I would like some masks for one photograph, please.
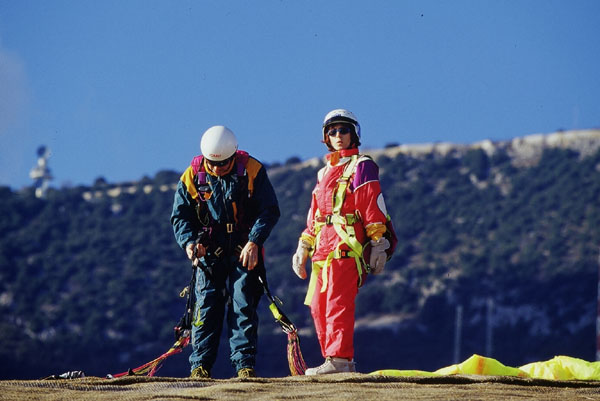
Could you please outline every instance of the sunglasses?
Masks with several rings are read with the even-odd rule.
[[[349,127],[342,127],[340,128],[332,128],[327,131],[327,135],[330,136],[334,136],[338,133],[342,135],[344,135],[348,134],[352,132],[352,129]]]
[[[229,164],[232,159],[231,157],[220,161],[214,161],[207,159],[208,164],[213,167],[223,167]]]

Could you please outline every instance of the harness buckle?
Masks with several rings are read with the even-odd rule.
[[[215,252],[213,252],[215,256],[220,257],[223,252],[223,250],[220,246],[215,250],[213,251]]]
[[[348,225],[352,225],[355,223],[359,222],[360,220],[356,214],[347,214],[346,217],[346,224]]]
[[[230,234],[233,232],[233,224],[231,223],[227,223],[226,226],[227,233]]]
[[[335,258],[338,259],[345,258],[349,258],[351,257],[350,253],[351,251],[349,250],[337,249],[334,255]]]
[[[325,224],[327,225],[331,225],[333,224],[332,219],[333,219],[333,215],[330,214],[325,216]]]

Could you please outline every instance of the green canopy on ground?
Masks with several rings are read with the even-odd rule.
[[[380,370],[371,373],[372,375],[401,376],[409,377],[414,376],[434,376],[455,375],[459,374],[468,375],[507,376],[552,380],[600,380],[600,362],[588,362],[584,360],[567,356],[557,356],[547,361],[530,363],[517,368],[506,366],[494,359],[474,354],[464,362],[439,369],[434,372],[430,372],[415,370],[396,370],[392,369]]]

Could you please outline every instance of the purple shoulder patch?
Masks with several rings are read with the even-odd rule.
[[[244,173],[244,169],[245,169],[249,159],[249,154],[246,152],[241,150],[237,150],[236,152],[237,172],[238,176],[242,176]]]
[[[352,185],[352,189],[357,188],[362,185],[368,182],[378,180],[378,172],[379,170],[377,165],[374,161],[370,159],[366,159],[358,164],[356,168],[356,173],[353,180]]]
[[[193,169],[194,174],[197,174],[200,169],[201,165],[202,165],[203,157],[202,155],[198,155],[200,156],[195,156],[191,162],[191,165]]]

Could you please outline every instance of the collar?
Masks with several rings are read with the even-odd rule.
[[[356,148],[344,149],[338,151],[332,152],[326,155],[326,158],[331,166],[334,166],[339,164],[343,164],[347,162],[350,157],[359,153],[359,148],[355,147]]]

